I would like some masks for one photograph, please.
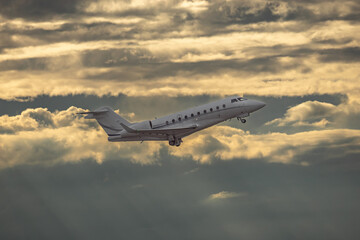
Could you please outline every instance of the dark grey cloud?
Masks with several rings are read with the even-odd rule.
[[[1,62],[0,67],[0,71],[8,71],[15,70],[19,71],[30,70],[40,70],[45,71],[43,70],[48,70],[48,62],[49,58],[26,58],[28,59],[14,60],[8,60]]]
[[[208,61],[188,62],[170,62],[169,56],[158,57],[152,54],[149,50],[142,48],[129,48],[85,51],[81,55],[79,66],[88,67],[106,67],[111,69],[105,73],[86,75],[83,78],[90,79],[102,79],[128,81],[134,81],[142,79],[155,79],[160,77],[173,76],[179,74],[207,74],[230,70],[254,73],[263,72],[276,73],[307,66],[302,66],[302,59],[315,54],[319,54],[320,61],[326,61],[349,62],[358,61],[359,55],[359,48],[329,49],[320,50],[308,48],[301,48],[295,49],[292,47],[278,45],[271,47],[259,47],[246,49],[243,51],[252,54],[260,53],[266,51],[270,53],[270,56],[264,57],[257,57],[250,59],[212,60]],[[44,71],[53,70],[59,71],[72,66],[65,64],[53,64],[54,61],[66,63],[73,56],[69,55],[45,58],[30,58],[18,60],[13,60],[3,61],[0,66],[0,71],[16,70],[20,71],[31,70],[39,70]],[[285,63],[279,61],[279,57],[285,57],[288,56],[294,58],[294,61]],[[197,54],[197,50],[189,50],[184,53],[185,55],[189,53]],[[231,56],[232,52],[225,52],[225,55]]]
[[[330,38],[322,39],[318,39],[314,38],[313,41],[314,43],[325,44],[338,45],[347,44],[354,40],[350,38],[342,38],[338,39]]]
[[[325,62],[345,62],[349,63],[354,62],[359,62],[360,60],[360,47],[346,47],[348,48],[332,49],[328,49],[320,50],[318,51],[320,55],[319,57],[320,61]]]
[[[99,3],[102,1],[80,0],[68,0],[59,2],[55,0],[20,0],[8,1],[4,0],[0,2],[0,14],[9,18],[26,18],[34,20],[40,20],[46,18],[59,18],[76,17],[76,15],[88,16],[95,15],[126,17],[127,16],[150,17],[156,16],[160,13],[168,13],[174,15],[174,22],[179,22],[179,13],[185,13],[187,16],[180,21],[198,19],[205,25],[213,23],[220,24],[243,24],[260,22],[264,21],[268,22],[282,20],[300,20],[313,21],[317,20],[324,21],[330,19],[359,20],[358,13],[360,7],[357,1],[352,2],[352,12],[345,15],[335,9],[323,15],[314,12],[310,7],[316,4],[330,2],[328,1],[302,1],[300,2],[292,0],[288,1],[278,1],[258,2],[254,3],[250,1],[231,1],[227,2],[217,1],[208,1],[210,7],[196,18],[189,10],[174,8],[179,1],[173,1],[172,4],[161,4],[149,6],[148,8],[138,7],[127,8],[113,12],[105,12],[85,13],[85,9],[92,3]],[[130,1],[122,1],[125,3],[130,3]],[[282,8],[282,12],[278,11]]]
[[[297,6],[292,9],[289,9],[289,10],[284,18],[285,21],[298,20],[309,21],[314,20],[316,19],[316,15],[314,12],[307,8],[302,6]]]
[[[82,54],[82,62],[84,66],[89,67],[113,67],[125,65],[127,66],[132,65],[136,66],[140,64],[147,64],[158,63],[160,60],[152,54],[149,50],[141,48],[126,48],[122,49],[98,50],[88,51]]]
[[[8,33],[6,33],[2,31],[1,33],[0,31],[0,53],[3,53],[4,49],[14,48],[19,46],[19,44],[15,42],[12,38],[12,35]]]
[[[247,59],[215,60],[192,62],[166,62],[160,61],[153,57],[144,55],[144,58],[138,59],[133,63],[125,61],[116,61],[100,59],[99,62],[95,59],[92,63],[99,63],[101,67],[102,65],[112,66],[118,66],[118,68],[114,68],[104,73],[90,73],[84,76],[85,79],[91,79],[95,80],[102,79],[118,81],[136,81],[145,79],[150,80],[166,77],[170,77],[180,75],[183,77],[187,76],[192,77],[197,74],[209,74],[225,72],[229,70],[252,74],[256,74],[260,72],[267,73],[278,73],[286,71],[290,69],[296,69],[302,67],[300,58],[293,62],[285,63],[279,61],[278,56],[261,57],[248,60]],[[91,64],[90,60],[86,60],[86,62]]]
[[[121,72],[121,66],[139,68],[139,72],[146,72],[149,67],[148,64],[154,64],[162,61],[152,54],[149,50],[141,48],[123,48],[121,49],[99,50],[84,51],[80,54],[80,58],[78,62],[78,65],[74,66],[73,63],[67,64],[73,57],[73,55],[67,55],[52,57],[47,57],[29,58],[17,60],[9,60],[1,62],[0,71],[16,70],[21,71],[31,70],[46,71],[52,70],[61,71],[70,67],[80,68],[83,67],[94,67],[101,68],[106,67],[115,69],[119,68],[117,71]],[[124,74],[131,74],[131,71],[125,71]],[[63,64],[52,64],[55,62],[60,62]],[[127,78],[122,77],[123,80],[127,82]],[[129,80],[134,80],[136,75]],[[117,77],[121,77],[121,75]]]
[[[224,24],[228,25],[233,24],[245,24],[261,22],[265,21],[270,22],[279,20],[282,17],[273,11],[280,5],[276,2],[264,2],[263,6],[262,6],[254,11],[251,11],[253,7],[249,2],[225,2],[217,1],[209,5],[209,9],[203,13],[204,14],[200,17],[204,25],[206,25],[205,21],[206,22],[216,24]]]
[[[55,29],[44,29],[31,27],[25,28],[18,28],[8,24],[3,26],[0,34],[1,38],[0,43],[0,49],[7,49],[25,46],[36,46],[61,42],[73,42],[71,41],[83,42],[101,40],[110,40],[135,39],[134,35],[139,33],[141,30],[135,25],[130,26],[131,29],[123,30],[129,25],[121,24],[116,24],[104,21],[106,22],[90,23],[92,24],[73,22],[75,23],[66,23],[61,25]],[[15,35],[25,38],[30,38],[37,41],[31,41],[27,40],[21,41],[16,41],[11,37]]]
[[[81,54],[78,66],[70,64],[66,64],[73,56],[67,55],[58,57],[40,58],[32,58],[17,60],[10,60],[2,62],[0,66],[0,71],[14,70],[23,71],[31,70],[50,71],[62,71],[65,69],[73,68],[75,71],[81,67],[100,68],[107,67],[108,71],[100,73],[84,73],[82,78],[89,80],[96,80],[133,81],[139,81],[145,79],[149,80],[180,75],[189,77],[195,74],[206,74],[219,73],[230,70],[254,74],[261,72],[274,73],[278,73],[293,69],[301,68],[302,66],[300,58],[291,62],[286,63],[279,61],[279,57],[283,57],[287,54],[278,55],[275,51],[273,56],[261,57],[250,59],[213,60],[193,62],[173,62],[170,60],[171,56],[166,56],[160,57],[156,56],[146,49],[138,48],[125,48],[121,49],[97,50],[87,51]],[[196,53],[196,51],[189,50],[184,53],[185,55],[191,52]],[[232,55],[232,52],[225,52],[226,55]],[[305,55],[305,52],[298,51],[301,55]],[[54,64],[54,62],[61,62],[64,64]],[[311,54],[311,49],[307,51]]]
[[[0,15],[9,19],[19,18],[28,19],[34,21],[66,19],[76,19],[82,17],[102,16],[111,17],[140,17],[146,19],[154,17],[162,12],[166,13],[179,12],[179,10],[175,10],[170,7],[165,7],[164,5],[160,5],[148,7],[137,7],[126,8],[113,12],[103,12],[100,7],[99,11],[91,12],[85,10],[93,3],[101,3],[101,0],[65,0],[60,2],[56,0],[16,0],[12,1],[0,0]],[[131,1],[124,0],[120,0],[124,5],[131,4]]]
[[[266,1],[262,2],[240,1],[211,1],[208,10],[203,12],[198,19],[203,26],[212,25],[216,28],[216,25],[221,25],[244,24],[263,22],[273,22],[277,21],[282,22],[295,20],[301,22],[319,22],[331,20],[344,20],[359,21],[360,4],[356,1],[352,1],[352,7],[351,12],[345,14],[335,8],[331,11],[314,11],[314,6],[321,3],[323,4],[330,1],[291,1]],[[336,1],[331,1],[331,3],[336,3]]]
[[[81,0],[64,0],[60,1],[54,0],[14,0],[10,1],[4,0],[0,0],[0,14],[6,17],[13,18],[27,18],[35,20],[39,19],[48,18],[55,18],[59,15],[76,13],[78,10],[78,6],[87,1]]]
[[[82,0],[57,2],[59,1],[33,0],[17,0],[15,1],[0,1],[0,14],[9,18],[29,18],[40,21],[45,17],[57,19],[72,20],[53,30],[38,29],[34,28],[17,29],[10,25],[2,25],[0,48],[16,47],[20,43],[12,41],[10,36],[16,34],[36,38],[43,43],[49,43],[67,41],[81,41],[123,39],[136,39],[140,36],[143,40],[147,38],[154,39],[161,39],[171,32],[181,32],[184,26],[191,26],[201,30],[197,35],[209,36],[232,31],[225,28],[226,26],[235,24],[242,25],[261,22],[285,22],[291,20],[296,20],[300,29],[313,27],[311,23],[332,20],[359,20],[360,6],[356,1],[352,2],[351,13],[343,14],[335,9],[324,13],[316,13],[310,8],[314,4],[320,3],[318,1],[303,3],[296,1],[276,1],[256,3],[249,1],[235,1],[231,2],[215,1],[210,1],[208,9],[198,14],[193,13],[187,9],[175,8],[176,4],[172,5],[155,5],[148,8],[131,8],[123,11],[112,13],[99,12],[90,14],[83,11],[93,1]],[[76,20],[80,17],[86,18],[91,16],[100,17],[139,17],[144,20],[137,23],[125,24],[114,23],[106,20],[96,23],[84,23]],[[148,27],[147,20],[155,20],[158,14],[167,14],[169,18],[168,24],[164,25],[159,24],[156,28]],[[293,27],[290,31],[296,31],[300,30]],[[124,26],[128,26],[125,31]]]
[[[82,52],[78,61],[75,65],[69,60],[74,58],[72,55],[68,55],[53,57],[28,58],[17,60],[9,60],[1,62],[0,71],[16,70],[19,71],[38,70],[43,71],[62,71],[65,69],[73,68],[74,71],[82,67],[99,68],[108,68],[108,71],[101,73],[91,73],[83,74],[83,78],[97,80],[102,79],[118,81],[136,81],[144,79],[149,80],[178,75],[186,76],[186,75],[219,73],[230,70],[251,74],[262,72],[267,73],[279,73],[294,69],[304,72],[311,72],[311,66],[303,65],[303,60],[314,55],[318,55],[318,59],[322,62],[332,62],[347,63],[359,61],[360,51],[358,47],[332,48],[318,49],[314,46],[310,45],[301,45],[297,47],[284,45],[276,45],[269,47],[253,47],[245,48],[242,52],[255,56],[264,52],[269,53],[264,57],[255,57],[251,59],[245,59],[215,60],[192,62],[171,62],[172,55],[156,56],[147,49],[134,46],[130,48],[113,49],[105,50],[90,50]],[[189,53],[196,55],[201,54],[197,49],[190,49],[177,56],[179,59]],[[291,57],[292,61],[286,62],[279,61],[283,57]],[[230,56],[234,54],[229,51],[225,51],[223,55]],[[329,40],[324,43],[329,41],[335,45],[341,44],[333,40]],[[61,62],[64,64],[54,64],[54,62]],[[345,43],[349,41],[345,39]]]
[[[161,165],[143,166],[135,165],[119,159],[99,165],[91,161],[48,168],[36,167],[19,167],[0,171],[1,214],[0,219],[0,238],[5,239],[17,238],[38,239],[79,239],[120,238],[143,239],[220,239],[286,239],[293,236],[309,239],[338,239],[344,237],[354,240],[360,234],[355,222],[359,221],[358,188],[359,176],[358,169],[342,167],[336,169],[322,165],[310,167],[290,166],[278,164],[265,164],[260,161],[242,161],[218,162],[213,165],[198,165],[192,161],[169,158],[166,152],[161,152]],[[208,196],[221,191],[228,191],[246,193],[246,197],[207,201]],[[190,174],[183,173],[195,168],[200,169]]]

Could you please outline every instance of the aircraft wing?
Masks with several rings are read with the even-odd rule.
[[[188,127],[181,128],[165,129],[159,129],[143,130],[139,130],[131,128],[122,123],[120,123],[124,130],[130,133],[136,133],[149,134],[153,133],[162,134],[176,134],[181,133],[187,130],[191,130],[196,128],[199,126],[196,124],[192,125]]]
[[[84,118],[87,119],[95,119],[95,116],[101,115],[102,114],[108,112],[108,109],[104,109],[106,110],[99,110],[84,112],[76,113],[79,114],[86,114],[88,115]]]
[[[79,114],[96,114],[105,113],[109,111],[107,110],[97,110],[99,111],[94,111],[82,112],[76,113]]]

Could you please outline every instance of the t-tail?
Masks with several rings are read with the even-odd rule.
[[[132,124],[114,112],[112,108],[105,106],[99,108],[94,111],[88,112],[83,112],[78,114],[87,114],[86,119],[96,119],[99,124],[104,130],[107,134],[109,136],[111,136],[119,134],[119,132],[123,130],[123,128],[121,124],[128,126]]]

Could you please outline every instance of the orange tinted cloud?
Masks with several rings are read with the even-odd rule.
[[[355,96],[359,93],[359,55],[360,27],[345,17],[354,14],[356,2],[349,1],[329,4],[317,3],[285,3],[269,4],[262,1],[216,1],[212,2],[200,1],[135,1],[128,2],[106,1],[98,1],[83,5],[69,4],[69,8],[79,10],[79,17],[65,19],[57,18],[46,21],[37,21],[14,18],[4,15],[0,28],[1,37],[0,69],[0,99],[15,99],[21,97],[34,97],[42,94],[55,95],[77,94],[112,95],[124,94],[132,96],[145,96],[164,95],[168,96],[210,94],[218,95],[239,93],[272,96],[301,96],[311,94],[344,94]],[[92,16],[80,14],[91,11]],[[14,7],[13,11],[23,11]],[[111,12],[115,12],[119,15],[114,16]],[[262,15],[267,11],[269,15]]]
[[[100,129],[95,121],[87,120],[78,117],[74,114],[84,110],[72,107],[66,110],[52,113],[42,108],[25,110],[21,115],[11,117],[1,116],[0,122],[3,127],[0,136],[0,168],[4,168],[26,164],[50,165],[82,161],[90,158],[99,163],[107,160],[126,159],[139,164],[157,164],[160,149],[167,148],[171,156],[182,158],[190,158],[201,163],[209,164],[217,160],[229,160],[238,159],[259,160],[289,164],[300,164],[304,165],[313,164],[312,160],[303,157],[319,148],[332,152],[331,157],[343,157],[353,154],[360,154],[360,130],[338,129],[303,132],[294,134],[272,133],[252,135],[239,129],[222,126],[216,126],[186,138],[180,148],[169,147],[166,142],[145,142],[141,144],[137,142],[121,143],[108,143],[106,134]]]

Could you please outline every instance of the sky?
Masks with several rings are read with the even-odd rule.
[[[303,1],[287,0],[270,1],[254,0],[61,0],[0,0],[0,239],[234,239],[359,239],[360,205],[360,23],[360,2],[356,0],[307,0]],[[149,142],[109,143],[105,133],[94,120],[87,120],[75,113],[108,105],[131,122],[152,119],[229,96],[237,95],[266,102],[266,107],[252,114],[245,125],[234,119],[186,137],[180,148],[168,146],[168,142]]]

